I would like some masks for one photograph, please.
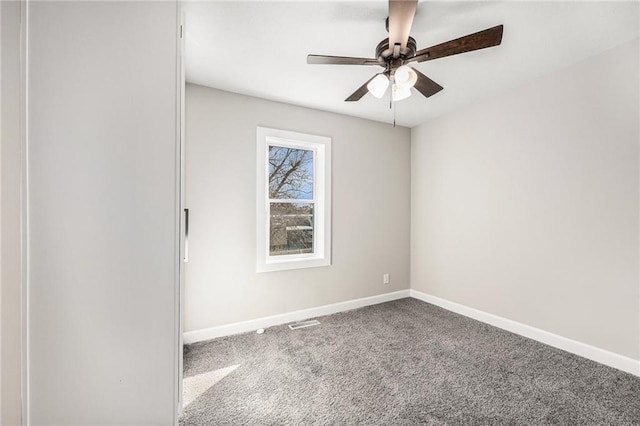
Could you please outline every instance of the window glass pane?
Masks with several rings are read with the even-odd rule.
[[[270,203],[270,234],[269,255],[274,256],[309,253],[313,253],[313,245],[314,205],[311,203]]]
[[[269,197],[272,199],[302,199],[309,200],[313,199],[313,178],[314,174],[313,165],[313,150],[308,150],[277,146],[269,146]]]

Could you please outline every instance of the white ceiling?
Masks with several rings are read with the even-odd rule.
[[[376,45],[387,36],[384,24],[387,13],[387,0],[374,1],[228,1],[184,2],[186,33],[186,77],[188,82],[252,96],[390,123],[394,115],[387,99],[377,99],[368,94],[358,102],[343,102],[346,98],[381,68],[374,66],[306,65],[307,54],[373,57]],[[504,23],[503,41],[500,46],[413,65],[445,89],[427,100],[414,90],[411,98],[396,103],[396,121],[398,125],[411,127],[475,102],[532,78],[600,53],[639,36],[639,5],[638,1],[622,2],[469,2],[421,0],[411,32],[420,49]]]

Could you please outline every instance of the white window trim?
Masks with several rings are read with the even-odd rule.
[[[256,272],[266,272],[326,266],[331,265],[331,145],[332,139],[328,137],[262,127],[257,127],[256,164],[257,164],[256,195],[257,228]],[[268,148],[270,144],[310,150],[314,150],[314,253],[276,256],[269,256],[269,205],[270,201],[268,197]],[[288,200],[277,200],[280,202]]]

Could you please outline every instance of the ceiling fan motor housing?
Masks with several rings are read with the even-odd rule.
[[[386,38],[379,43],[376,48],[375,57],[382,63],[389,63],[393,61],[393,48],[389,46],[389,40],[390,39]],[[406,48],[401,50],[399,58],[403,61],[409,58],[414,56],[417,48],[416,42],[414,38],[410,37],[408,39]]]

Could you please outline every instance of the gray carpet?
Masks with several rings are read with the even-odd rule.
[[[414,299],[404,299],[319,318],[321,325],[292,331],[286,326],[271,327],[264,334],[248,333],[191,345],[185,348],[185,387],[203,377],[208,381],[185,410],[180,425],[560,425],[640,425],[640,378],[570,354]]]

